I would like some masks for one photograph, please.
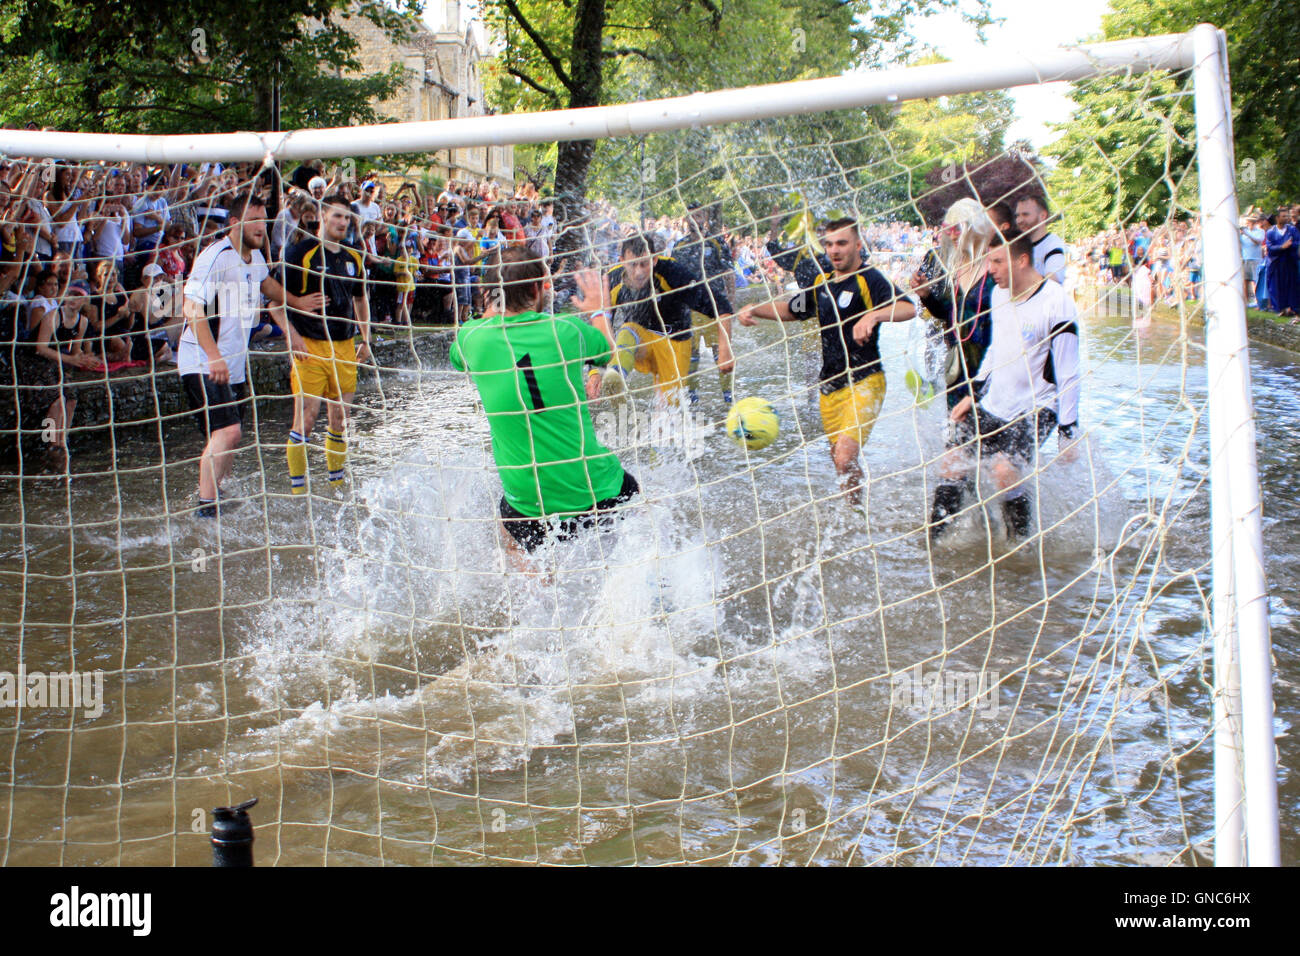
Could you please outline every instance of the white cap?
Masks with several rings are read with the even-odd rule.
[[[142,276],[146,278],[152,276],[159,276],[164,274],[164,270],[156,263],[152,262],[145,265],[142,270]]]
[[[323,189],[327,187],[327,181],[322,177],[316,176],[308,181],[308,190],[315,190],[318,186]]]

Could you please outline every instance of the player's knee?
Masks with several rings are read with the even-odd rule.
[[[1003,489],[1008,488],[1015,484],[1020,478],[1019,470],[1008,459],[1002,458],[994,462],[992,469],[994,478],[999,487]]]
[[[955,452],[947,452],[941,460],[939,471],[940,477],[947,480],[958,480],[964,477],[967,471],[963,457]]]
[[[838,470],[843,471],[855,463],[859,449],[858,443],[851,439],[842,437],[836,442],[832,452],[834,462]]]

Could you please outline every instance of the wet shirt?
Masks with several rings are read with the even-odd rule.
[[[323,314],[303,312],[287,306],[287,315],[294,328],[305,338],[339,341],[352,338],[358,333],[354,318],[353,297],[363,297],[365,291],[363,258],[358,250],[341,244],[333,253],[327,249],[319,239],[310,239],[291,246],[285,254],[283,265],[283,285],[286,290],[300,297],[323,291],[327,298]]]
[[[810,288],[820,275],[830,276],[833,270],[828,260],[824,254],[813,255],[806,245],[783,250],[776,240],[769,240],[766,244],[767,251],[778,267],[793,274],[796,281],[800,288]]]
[[[643,290],[633,290],[625,283],[623,266],[618,266],[610,272],[611,303],[614,309],[614,326],[633,322],[652,332],[678,340],[691,337],[691,312],[696,311],[712,318],[729,314],[734,310],[727,297],[712,291],[674,258],[656,256],[650,281]]]
[[[878,270],[869,266],[847,277],[819,275],[811,286],[793,295],[787,302],[794,317],[804,320],[816,317],[821,329],[823,364],[821,374],[821,392],[827,394],[883,371],[878,346],[880,326],[875,327],[865,342],[860,345],[853,340],[853,325],[866,313],[905,296]]]
[[[715,296],[721,295],[725,298],[727,293],[726,278],[734,268],[733,258],[727,245],[716,237],[694,235],[674,247],[672,258],[689,270],[697,280],[704,280]]]
[[[622,488],[624,471],[616,455],[598,442],[587,403],[583,380],[583,363],[608,364],[612,351],[603,333],[575,316],[527,312],[512,316],[497,315],[464,323],[449,350],[452,367],[469,373],[479,393],[488,418],[494,459],[498,468],[506,501],[520,514],[530,517],[578,514],[592,510],[597,503],[616,496]]]

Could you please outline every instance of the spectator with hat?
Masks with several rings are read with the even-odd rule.
[[[371,221],[382,221],[382,208],[376,200],[377,185],[374,180],[365,180],[361,186],[361,198],[351,204],[354,212],[357,216],[361,225]]]

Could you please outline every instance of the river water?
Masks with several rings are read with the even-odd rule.
[[[941,400],[921,408],[903,385],[909,327],[887,327],[882,338],[891,390],[864,456],[871,480],[864,510],[839,502],[817,414],[809,330],[768,324],[738,333],[740,393],[768,397],[783,419],[772,448],[746,454],[715,425],[725,412],[706,360],[702,428],[685,432],[673,418],[598,416],[600,427],[646,492],[615,530],[553,547],[532,576],[509,572],[495,537],[496,480],[472,386],[445,368],[394,373],[363,394],[353,430],[350,491],[290,500],[283,457],[287,404],[263,412],[239,453],[228,492],[247,501],[215,523],[190,517],[199,441],[186,420],[168,421],[166,462],[150,435],[127,436],[115,449],[76,449],[71,482],[34,462],[0,490],[0,568],[6,593],[0,670],[104,672],[104,711],[97,717],[57,708],[0,709],[0,859],[7,863],[207,863],[211,807],[256,796],[258,863],[935,863],[1203,864],[1210,860],[1213,826],[1208,627],[1209,552],[1204,364],[1197,330],[1164,323],[1136,332],[1121,318],[1094,316],[1085,323],[1087,447],[1072,463],[1055,461],[1055,438],[1033,481],[1044,535],[1014,551],[1003,542],[996,503],[974,510],[950,541],[929,549],[922,528],[942,437]],[[1300,588],[1300,455],[1291,428],[1300,415],[1297,357],[1259,346],[1253,352],[1275,653],[1284,861],[1298,860],[1294,724],[1300,713],[1295,595]]]

